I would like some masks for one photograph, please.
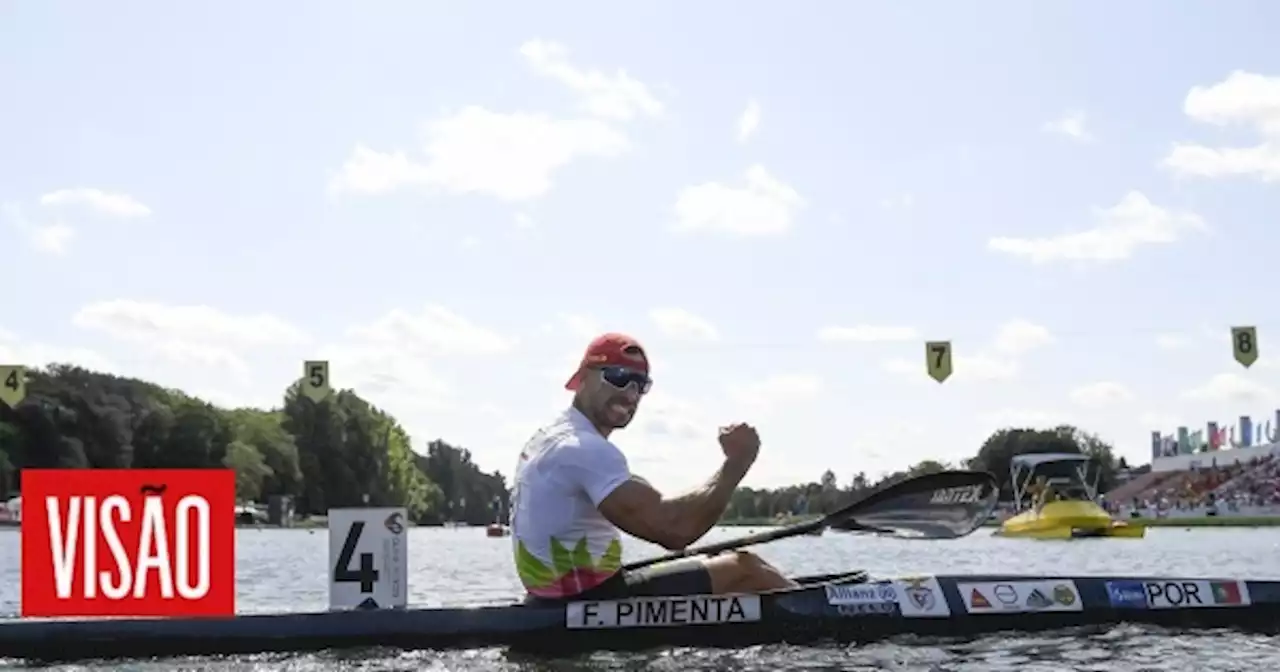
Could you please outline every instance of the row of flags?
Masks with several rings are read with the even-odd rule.
[[[1185,426],[1179,427],[1175,435],[1164,435],[1159,431],[1152,431],[1152,459],[1158,459],[1164,457],[1270,444],[1280,442],[1280,410],[1275,410],[1274,421],[1269,420],[1255,424],[1249,415],[1240,416],[1237,426],[1221,427],[1214,421],[1207,422],[1205,429],[1192,432]]]

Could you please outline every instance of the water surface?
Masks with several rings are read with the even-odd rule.
[[[751,647],[735,651],[678,649],[639,654],[600,654],[553,660],[518,659],[499,649],[440,653],[375,651],[107,663],[39,668],[46,670],[177,670],[230,672],[244,670],[540,670],[746,670],[766,672],[785,670],[1005,671],[1139,671],[1232,672],[1280,670],[1280,637],[1221,632],[1175,633],[1147,627],[1121,626],[1102,630],[999,635],[963,640],[900,639],[859,647]],[[1194,529],[1156,528],[1143,540],[1080,540],[1069,542],[1042,542],[996,538],[984,529],[965,539],[948,541],[904,541],[839,534],[784,540],[756,549],[792,574],[817,574],[863,567],[877,574],[930,573],[1171,574],[1280,579],[1280,528],[1242,529]],[[481,528],[416,528],[410,532],[410,602],[416,605],[459,605],[515,599],[521,592],[511,564],[510,539],[488,539]],[[326,609],[328,540],[325,531],[241,529],[237,535],[238,610],[247,613]],[[0,615],[16,615],[19,607],[19,536],[16,530],[0,530]],[[632,540],[624,554],[629,561],[660,553],[658,547]],[[743,528],[714,529],[706,541],[714,541],[749,532]],[[22,669],[15,663],[0,663],[0,669]]]

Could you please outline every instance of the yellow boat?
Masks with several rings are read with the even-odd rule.
[[[1006,520],[994,534],[1003,537],[1045,539],[1068,539],[1101,537],[1142,538],[1145,534],[1145,526],[1113,519],[1098,502],[1097,484],[1098,474],[1091,482],[1087,476],[1091,457],[1082,454],[1050,453],[1018,455],[1011,460],[1011,479],[1017,514]],[[1038,508],[1029,492],[1038,467],[1052,464],[1061,465],[1065,463],[1075,463],[1070,477],[1047,478],[1044,483],[1060,494],[1057,501],[1046,502]]]

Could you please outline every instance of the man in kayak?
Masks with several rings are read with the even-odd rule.
[[[631,473],[625,455],[608,439],[613,430],[625,428],[634,417],[641,399],[651,388],[648,356],[638,342],[623,334],[609,333],[594,339],[565,388],[574,392],[572,406],[534,434],[522,450],[516,472],[512,500],[512,537],[518,574],[532,600],[596,600],[640,596],[743,593],[788,588],[797,585],[755,554],[741,551],[709,557],[692,557],[632,571],[622,570],[622,531],[672,550],[683,549],[702,537],[724,514],[734,490],[755,461],[760,444],[756,429],[744,423],[720,428],[719,442],[725,458],[720,468],[702,487],[679,497],[664,496],[643,479]]]

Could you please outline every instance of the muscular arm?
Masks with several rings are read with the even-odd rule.
[[[598,504],[599,511],[616,526],[632,535],[660,545],[670,550],[685,548],[704,535],[719,519],[727,508],[732,494],[751,466],[726,461],[705,484],[686,494],[671,498],[665,497],[644,480],[634,476],[617,487]]]

